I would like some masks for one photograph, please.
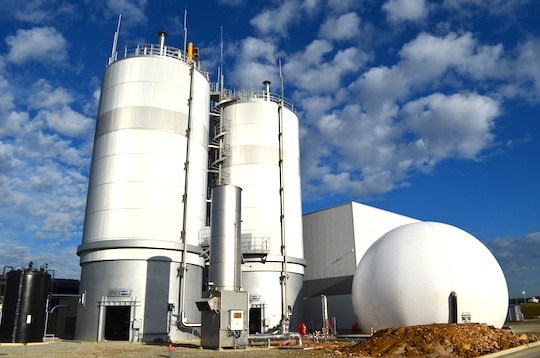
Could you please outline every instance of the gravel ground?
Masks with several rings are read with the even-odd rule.
[[[72,341],[60,341],[58,340],[53,343],[34,343],[25,345],[9,344],[2,344],[0,347],[0,356],[27,358],[31,357],[48,358],[77,357],[115,357],[148,358],[169,357],[169,349],[167,345],[160,345],[111,341],[98,343],[83,343]],[[312,350],[307,350],[268,348],[226,349],[220,351],[214,350],[204,350],[197,347],[186,345],[182,346],[176,346],[174,352],[174,357],[244,357],[248,358],[261,357],[302,357],[316,354]]]
[[[161,345],[111,341],[107,342],[82,342],[57,339],[51,343],[10,344],[2,343],[0,347],[0,356],[27,358],[31,357],[48,358],[79,357],[116,357],[147,358],[170,357],[168,345]],[[246,349],[225,349],[220,351],[201,349],[197,346],[199,342],[192,342],[176,345],[174,352],[174,357],[244,357],[248,358],[273,357],[307,357],[329,355],[322,350],[311,348],[301,350],[291,348],[287,349],[279,348],[253,347]],[[512,322],[508,324],[516,334],[529,333],[540,334],[540,319],[521,322]]]

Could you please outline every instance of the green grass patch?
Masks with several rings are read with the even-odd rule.
[[[540,303],[523,303],[521,309],[525,319],[538,318],[540,315]]]

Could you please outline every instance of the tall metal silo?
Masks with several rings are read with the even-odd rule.
[[[243,288],[250,293],[250,333],[287,330],[287,323],[294,318],[289,316],[295,312],[299,316],[300,305],[296,305],[302,285],[305,263],[303,251],[299,140],[299,121],[291,103],[269,91],[269,82],[265,82],[266,90],[218,91],[211,97],[217,103],[213,110],[213,121],[214,127],[210,153],[210,172],[214,174],[214,184],[230,184],[242,188],[242,220],[241,249],[243,255],[242,274]]]
[[[206,216],[209,110],[209,83],[206,74],[199,70],[198,63],[182,50],[165,45],[166,32],[159,32],[160,43],[129,46],[117,53],[114,44],[112,55],[104,72],[96,128],[82,243],[77,250],[82,268],[80,290],[82,297],[78,312],[75,337],[82,340],[174,340],[191,338],[193,322],[201,322],[195,303],[201,297],[203,261],[198,240],[199,230],[205,226]]]

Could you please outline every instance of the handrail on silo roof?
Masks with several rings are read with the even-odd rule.
[[[158,44],[136,44],[134,45],[129,45],[125,47],[123,52],[116,52],[109,57],[107,66],[108,66],[117,61],[128,58],[143,56],[163,56],[175,59],[190,65],[187,52],[172,46],[163,46],[163,53],[162,50],[162,45]],[[208,80],[208,72],[200,70],[199,66],[195,66],[198,71],[204,74]]]
[[[270,92],[269,96],[267,91],[263,89],[243,89],[239,90],[233,89],[223,89],[219,90],[219,83],[212,82],[211,85],[211,93],[216,99],[219,98],[217,102],[221,102],[227,100],[245,101],[254,100],[261,100],[270,101],[280,104],[282,99],[281,96],[275,93]],[[295,113],[296,113],[293,102],[285,98],[283,100],[283,105],[290,110]]]
[[[187,53],[177,48],[170,46],[164,46],[164,51],[162,55],[161,50],[161,44],[137,44],[133,45],[129,45],[125,47],[123,53],[116,52],[114,56],[109,57],[109,65],[119,60],[132,57],[151,55],[160,56],[164,56],[174,58],[186,63],[188,63]]]

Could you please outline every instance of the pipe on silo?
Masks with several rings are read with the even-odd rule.
[[[187,283],[187,259],[188,247],[186,233],[187,226],[188,206],[189,180],[190,163],[191,141],[192,116],[193,106],[193,98],[194,78],[195,68],[193,62],[190,67],[190,80],[187,121],[186,138],[186,160],[184,164],[185,173],[184,182],[183,209],[182,223],[181,240],[183,244],[183,256],[181,283],[180,296],[181,304],[179,325],[186,328],[199,327],[201,323],[187,323],[187,318],[185,315],[185,306]]]
[[[265,86],[265,90],[266,100],[269,101],[270,101],[270,87],[271,81],[267,80],[266,80],[262,82]]]
[[[160,55],[163,56],[165,52],[164,49],[165,38],[168,36],[168,33],[164,31],[160,31],[159,30],[158,35],[160,39]]]
[[[190,64],[193,60],[193,44],[194,43],[190,42],[188,44],[188,61]]]
[[[242,286],[241,275],[241,188],[231,185],[221,185],[213,188],[212,193],[210,235],[211,244],[210,255],[209,282],[212,282],[214,290],[221,291],[226,290],[233,291],[240,291]]]

